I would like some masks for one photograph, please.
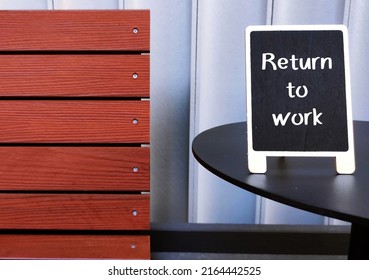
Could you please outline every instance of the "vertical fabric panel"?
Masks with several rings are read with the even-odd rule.
[[[49,0],[34,0],[30,1],[20,0],[3,0],[1,1],[0,2],[0,9],[3,10],[23,10],[48,9],[48,4]]]
[[[220,1],[206,0],[199,0],[194,2],[194,17],[193,40],[197,40],[193,49],[192,90],[191,125],[191,139],[203,130],[222,124],[246,120],[245,67],[245,60],[244,29],[251,24],[266,24],[267,1],[224,0]],[[193,194],[190,215],[191,221],[207,223],[254,223],[255,217],[255,195],[240,189],[216,177],[192,160],[190,168],[193,184],[189,186]]]
[[[360,120],[369,121],[369,95],[367,90],[369,87],[369,82],[367,78],[367,73],[369,73],[369,56],[368,58],[369,35],[366,28],[369,26],[369,19],[367,15],[369,14],[369,2],[366,0],[346,0],[345,13],[346,17],[344,23],[348,26],[349,36],[350,64],[352,97],[353,117],[354,120]],[[349,223],[335,219],[329,218],[328,217],[327,224],[332,225],[347,225]],[[344,176],[342,180],[352,180],[351,176]]]
[[[54,0],[54,9],[119,9],[119,0],[103,0],[105,1],[97,0]]]
[[[262,198],[261,201],[261,212],[260,223],[265,224],[324,224],[325,220],[323,216],[318,215],[305,211],[282,204],[268,199]]]
[[[325,0],[323,1],[319,0],[275,0],[271,1],[273,6],[272,19],[272,24],[276,25],[277,24],[342,24],[344,12],[345,0]]]
[[[325,1],[315,0],[308,1],[300,0],[275,0],[270,2],[272,5],[272,24],[276,25],[279,24],[342,24],[344,15],[345,1],[343,0],[329,0]],[[323,216],[317,215],[281,204],[267,199],[261,198],[261,211],[260,222],[267,224],[324,224],[325,220]]]
[[[187,222],[188,188],[189,114],[190,86],[190,57],[191,35],[191,1],[185,0],[157,0],[153,1],[133,0],[125,0],[125,9],[151,9],[151,127],[151,199],[152,207],[151,218],[152,222]]]
[[[349,44],[350,52],[351,74],[352,99],[353,107],[353,118],[356,120],[362,120],[369,121],[369,92],[368,94],[369,82],[368,76],[369,70],[369,57],[368,53],[369,39],[369,34],[368,30],[369,22],[369,1],[365,0],[350,0],[347,5],[348,13],[347,23],[349,31]]]

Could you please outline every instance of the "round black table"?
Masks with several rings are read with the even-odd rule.
[[[210,129],[201,133],[193,139],[192,150],[195,157],[205,168],[227,181],[243,189],[278,202],[315,213],[351,222],[350,248],[348,254],[348,259],[369,259],[369,122],[354,121],[355,152],[356,158],[356,172],[351,175],[337,175],[335,168],[335,158],[297,157],[271,157],[266,160],[268,168],[266,174],[252,174],[248,171],[247,154],[246,122],[228,124]]]

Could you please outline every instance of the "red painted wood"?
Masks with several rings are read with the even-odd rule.
[[[149,98],[149,56],[139,54],[150,51],[150,11],[0,11],[0,97],[16,97],[17,99],[0,99],[0,216],[0,258],[77,258],[146,259],[150,257],[150,238],[146,235],[94,235],[93,230],[150,230],[150,195],[136,193],[150,190],[150,147],[113,146],[108,144],[145,144],[150,142],[150,103],[145,100],[124,100],[50,99],[49,97],[130,97]],[[29,230],[43,230],[51,234],[30,234]],[[75,146],[67,144],[102,144],[105,146]],[[79,230],[88,230],[90,234],[83,235],[75,234]],[[10,234],[4,230],[16,230],[17,234]],[[69,230],[68,234],[61,234],[60,230]],[[136,191],[123,194],[115,191]],[[44,143],[52,145],[27,145]]]
[[[0,142],[7,143],[148,143],[150,138],[149,120],[150,114],[149,110],[150,104],[148,101],[121,101],[81,100],[0,100]],[[134,119],[138,120],[137,124],[134,123]]]
[[[136,10],[84,11],[63,11],[0,11],[0,50],[78,50],[125,50],[148,51],[150,48],[150,41],[149,37],[150,29],[150,15],[149,11]],[[138,34],[133,31],[136,28],[138,29]]]
[[[36,234],[32,235],[28,234],[0,234],[0,259],[32,259],[36,258],[47,259],[138,259],[150,259],[150,240],[149,236],[117,235],[78,235],[73,234],[69,235],[53,234]]]
[[[34,190],[53,191],[57,190],[74,191],[150,191],[150,147],[130,147],[6,147],[2,146],[0,149],[0,190]]]
[[[78,96],[111,97],[149,97],[149,65],[149,55],[44,55],[0,55],[0,96],[39,96],[44,97],[53,96]],[[134,74],[137,74],[137,78],[133,78]]]
[[[149,195],[102,194],[42,194],[2,193],[0,196],[0,229],[18,229],[61,230],[148,230],[150,226],[150,206]],[[137,215],[134,215],[134,211],[137,211]]]

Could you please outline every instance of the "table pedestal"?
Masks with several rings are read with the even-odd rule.
[[[350,242],[348,255],[348,259],[351,260],[357,260],[362,259],[369,260],[369,227],[358,224],[352,223],[351,229]]]

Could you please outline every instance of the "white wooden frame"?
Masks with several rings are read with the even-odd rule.
[[[351,95],[350,72],[348,41],[348,34],[346,26],[342,25],[280,25],[266,26],[262,26],[248,26],[245,31],[246,49],[246,82],[247,86],[246,90],[247,98],[247,129],[248,151],[248,167],[250,172],[255,173],[265,173],[267,170],[267,156],[276,157],[280,156],[289,157],[336,157],[336,171],[340,174],[352,174],[355,170],[355,162],[354,147],[353,130],[352,107]],[[331,151],[333,152],[314,152],[274,151],[255,151],[253,148],[252,125],[252,104],[251,100],[252,96],[251,89],[251,60],[250,35],[252,31],[288,31],[290,30],[302,31],[325,30],[335,30],[342,31],[343,35],[344,53],[346,103],[348,138],[348,150],[343,152]]]

